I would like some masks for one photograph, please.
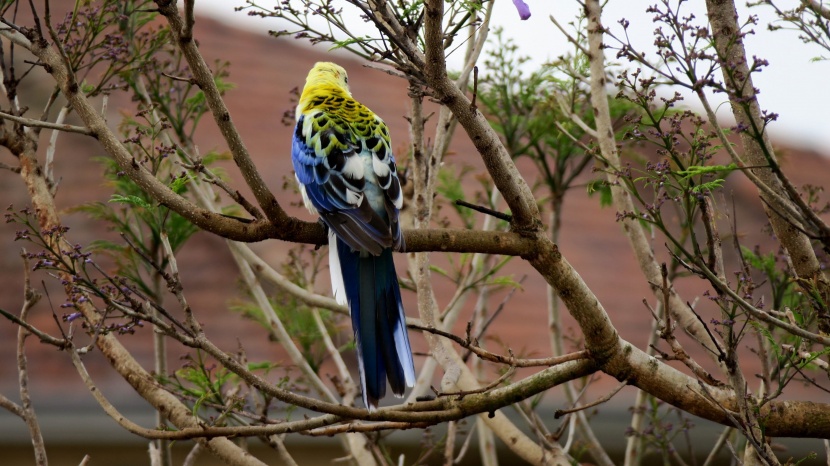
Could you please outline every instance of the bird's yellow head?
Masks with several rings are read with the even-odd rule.
[[[310,71],[306,79],[305,88],[321,85],[333,85],[342,89],[350,96],[347,73],[343,67],[331,62],[317,62]]]

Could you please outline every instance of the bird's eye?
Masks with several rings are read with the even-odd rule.
[[[346,76],[344,76],[344,81],[347,85],[348,83],[348,77]]]

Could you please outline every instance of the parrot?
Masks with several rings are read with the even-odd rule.
[[[329,263],[333,293],[337,302],[348,307],[352,321],[364,406],[373,411],[385,395],[388,381],[394,395],[402,398],[407,387],[414,387],[415,371],[398,281],[391,251],[404,251],[404,241],[398,220],[403,198],[388,128],[382,119],[352,97],[345,68],[330,62],[317,62],[309,72],[296,109],[296,123],[292,140],[292,163],[305,206],[314,215],[318,215],[328,229]]]

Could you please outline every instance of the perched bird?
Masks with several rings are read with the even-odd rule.
[[[329,230],[329,256],[332,286],[336,301],[349,307],[355,337],[364,404],[373,410],[385,394],[387,377],[394,394],[401,398],[406,388],[414,385],[415,373],[398,282],[391,250],[403,250],[404,244],[398,217],[402,202],[402,193],[387,126],[379,117],[351,96],[346,72],[340,65],[320,61],[310,70],[297,107],[292,149],[292,161],[306,207],[314,214],[318,214]]]

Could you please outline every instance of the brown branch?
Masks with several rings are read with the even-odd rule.
[[[628,385],[628,381],[622,381],[618,386],[613,389],[610,393],[590,403],[573,407],[568,409],[559,409],[554,412],[554,418],[559,419],[564,415],[574,413],[600,405],[608,401],[616,395],[623,388]]]
[[[195,22],[194,8],[195,4],[195,0],[184,0],[184,24],[181,30],[180,41],[185,42],[190,42],[193,38],[193,29]]]
[[[497,218],[509,222],[512,220],[512,216],[483,206],[472,204],[460,199],[456,199],[454,203],[459,206],[467,207],[471,209]]]
[[[583,331],[587,348],[590,352],[593,363],[598,365],[602,371],[619,379],[626,379],[642,390],[672,405],[692,414],[726,425],[731,425],[729,420],[721,410],[713,408],[701,395],[686,388],[703,383],[657,360],[630,343],[619,338],[600,302],[550,241],[540,240],[536,253],[527,259],[556,291]],[[768,435],[777,436],[821,438],[830,434],[830,410],[826,404],[809,401],[774,401],[761,406],[758,416],[765,419],[765,428]],[[723,405],[736,412],[738,402],[733,391],[713,386],[707,386],[707,390]],[[776,321],[778,326],[787,327],[791,325],[762,312],[764,319]],[[807,334],[817,342],[826,339],[797,328],[799,336]],[[742,300],[738,295],[730,294],[731,299]]]
[[[434,425],[427,422],[395,422],[385,421],[387,422],[365,423],[358,422],[326,427],[305,431],[299,432],[300,434],[310,436],[332,436],[343,433],[362,432],[376,432],[388,430],[405,430],[415,428],[422,429]]]
[[[337,422],[339,418],[331,415],[291,422],[258,426],[211,426],[201,423],[197,426],[183,428],[176,431],[145,428],[135,423],[124,416],[111,404],[94,383],[80,358],[79,354],[73,346],[69,351],[72,362],[82,380],[106,414],[116,421],[124,429],[136,435],[149,439],[180,440],[236,436],[251,436],[272,435],[311,429]]]
[[[66,346],[68,342],[62,338],[57,338],[50,335],[33,326],[33,325],[6,311],[0,308],[0,314],[12,322],[38,337],[41,342],[56,346],[58,348],[62,348]]]
[[[470,395],[460,402],[447,406],[443,402],[436,400],[382,408],[372,411],[322,401],[297,394],[270,384],[247,369],[204,337],[188,341],[188,345],[201,348],[230,370],[238,375],[249,384],[286,403],[324,413],[336,415],[346,419],[374,421],[425,422],[443,422],[475,414],[492,412],[513,403],[518,399],[524,399],[566,381],[586,375],[594,371],[594,365],[588,360],[573,361],[548,368],[504,387],[493,390],[486,394]],[[177,334],[176,338],[184,337]]]
[[[96,137],[96,134],[88,128],[65,124],[58,124],[46,121],[37,120],[14,115],[0,111],[0,119],[10,120],[25,126],[37,128],[44,128],[76,133],[94,137]]]
[[[0,162],[0,169],[3,169],[8,170],[14,173],[20,173],[21,169],[20,167],[16,167]]]
[[[463,399],[466,396],[472,394],[485,393],[496,387],[497,387],[514,375],[516,366],[510,366],[500,377],[484,386],[475,389],[458,391],[456,392],[439,392],[433,388],[436,397],[447,397],[451,396],[455,397],[459,400]]]
[[[574,361],[582,359],[590,359],[590,355],[588,351],[579,351],[560,356],[544,358],[535,358],[527,359],[523,358],[507,357],[488,351],[475,344],[469,339],[466,340],[451,333],[439,329],[426,327],[418,325],[409,325],[409,327],[415,329],[435,334],[450,339],[462,347],[469,350],[481,358],[488,361],[509,365],[515,367],[527,367],[552,366],[570,361]]]
[[[38,466],[46,466],[47,460],[45,446],[39,423],[31,401],[28,385],[29,381],[27,360],[25,354],[25,340],[30,334],[26,328],[22,326],[17,329],[17,367],[20,398],[21,402],[20,409],[22,417],[28,428],[34,451],[35,461]],[[20,320],[25,322],[29,311],[40,298],[31,286],[29,275],[31,270],[24,251],[23,257],[24,265],[24,303],[20,313]]]

